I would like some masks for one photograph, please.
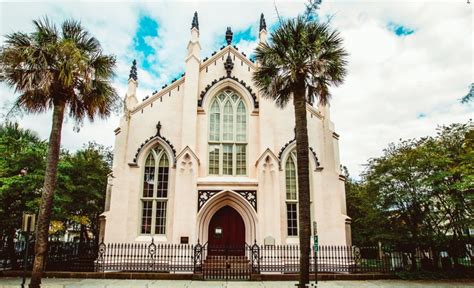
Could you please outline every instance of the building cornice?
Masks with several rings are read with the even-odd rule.
[[[241,60],[246,64],[252,69],[256,68],[256,64],[251,61],[240,52],[232,46],[228,45],[229,46],[226,46],[215,54],[208,58],[205,58],[202,62],[200,69],[201,71],[215,62],[218,58],[222,58],[222,56],[224,56],[229,53],[229,51]]]
[[[170,92],[179,86],[183,84],[186,76],[183,76],[179,79],[178,79],[169,85],[170,86],[167,85],[159,91],[155,93],[147,99],[140,103],[135,106],[131,112],[131,114],[134,114],[160,98],[166,94]]]

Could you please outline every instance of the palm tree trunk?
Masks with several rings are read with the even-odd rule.
[[[299,234],[300,256],[300,274],[299,287],[306,287],[309,282],[309,266],[310,244],[311,229],[310,218],[309,164],[309,156],[306,107],[305,86],[304,81],[299,81],[299,84],[293,96],[293,101],[295,112],[295,121],[297,160],[298,186],[298,206]]]
[[[52,124],[52,129],[50,135],[44,183],[40,208],[38,217],[38,221],[36,234],[35,255],[31,279],[29,286],[31,288],[38,288],[40,287],[45,255],[47,251],[48,241],[48,234],[52,209],[57,176],[57,167],[59,159],[61,134],[61,131],[63,123],[65,104],[64,103],[54,104]]]

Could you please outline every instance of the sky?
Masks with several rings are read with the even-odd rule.
[[[459,99],[466,95],[473,80],[473,5],[464,0],[426,1],[349,1],[323,0],[319,13],[320,20],[330,20],[331,26],[340,32],[349,55],[348,74],[343,85],[331,88],[331,118],[340,137],[340,162],[348,168],[352,177],[358,178],[369,158],[380,156],[389,143],[405,139],[434,135],[438,125],[466,122],[474,116],[474,103],[461,104]],[[113,82],[121,97],[125,96],[131,61],[138,60],[139,101],[184,72],[184,62],[194,10],[199,12],[200,42],[202,47],[201,58],[208,57],[225,43],[224,35],[227,26],[231,26],[234,33],[234,44],[248,55],[256,48],[260,13],[264,13],[270,33],[279,25],[275,5],[282,18],[294,17],[304,11],[304,1],[274,1],[249,1],[192,1],[28,1],[0,2],[0,46],[4,41],[4,35],[17,31],[29,32],[33,29],[32,20],[47,16],[57,24],[68,18],[78,19],[101,43],[105,53],[117,56],[116,76]],[[74,121],[67,119],[63,128],[62,146],[75,151],[90,140],[111,147],[114,142],[114,129],[118,126],[120,115],[114,115],[106,120],[97,120],[91,123],[86,120],[77,133]],[[22,127],[32,129],[45,139],[50,135],[51,113],[15,117]],[[16,96],[12,89],[0,83],[0,116],[7,113]]]

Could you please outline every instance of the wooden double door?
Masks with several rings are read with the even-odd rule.
[[[245,249],[245,226],[242,218],[236,210],[229,206],[224,206],[215,213],[211,219],[208,232],[208,255],[226,255],[239,256],[244,255]]]

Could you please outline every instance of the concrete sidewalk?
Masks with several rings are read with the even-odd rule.
[[[168,280],[117,280],[87,279],[43,279],[42,288],[77,288],[81,287],[100,288],[112,288],[116,287],[121,288],[196,288],[241,288],[294,288],[296,282],[292,281],[267,281],[263,282],[253,281],[240,282],[236,281],[231,282],[215,281]],[[317,288],[339,288],[343,287],[354,288],[358,287],[383,288],[407,288],[432,287],[439,288],[444,287],[448,288],[461,287],[474,287],[474,280],[470,281],[414,281],[392,280],[372,280],[368,281],[323,281],[318,284]],[[0,288],[15,288],[20,287],[21,282],[21,278],[0,278]]]

